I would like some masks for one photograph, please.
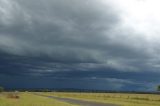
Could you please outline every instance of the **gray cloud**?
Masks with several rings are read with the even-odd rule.
[[[102,72],[99,70],[107,71],[112,69],[112,71],[119,71],[123,73],[134,72],[154,72],[159,74],[159,64],[160,60],[158,55],[160,51],[157,45],[160,43],[148,40],[144,35],[147,33],[142,33],[126,24],[125,23],[122,16],[122,12],[118,10],[120,8],[114,6],[110,0],[105,1],[106,3],[105,5],[102,1],[96,0],[87,0],[83,1],[79,0],[39,0],[37,3],[37,0],[26,0],[28,1],[20,0],[0,0],[0,40],[1,64],[0,69],[2,69],[1,74],[30,75],[49,76],[49,75],[53,76],[57,73],[77,71],[87,72],[89,71]],[[6,67],[14,67],[14,71],[10,71],[12,70]],[[82,76],[86,76],[85,74]]]
[[[8,53],[23,56],[44,57],[52,58],[53,61],[79,63],[94,63],[96,62],[101,63],[100,66],[113,67],[120,70],[125,71],[135,71],[140,70],[146,67],[146,62],[152,62],[153,59],[155,59],[155,52],[146,39],[133,29],[131,28],[122,27],[123,23],[120,17],[120,14],[116,12],[115,8],[110,5],[112,4],[105,5],[101,2],[88,0],[84,2],[78,0],[62,1],[52,0],[44,1],[42,0],[37,3],[37,1],[20,1],[22,0],[12,1],[8,0],[6,1],[2,0],[1,7],[1,13],[3,14],[1,18],[0,48],[3,51]],[[99,66],[96,64],[93,66]]]
[[[87,1],[83,3],[84,2],[70,0],[70,2],[60,1],[52,1],[48,0],[47,2],[41,1],[38,4],[33,2],[27,1],[29,2],[18,1],[16,2],[10,1],[2,3],[3,6],[9,4],[11,8],[6,7],[2,8],[7,11],[4,15],[6,22],[4,20],[2,16],[2,22],[5,24],[2,24],[1,36],[1,49],[4,51],[20,55],[31,55],[36,56],[43,55],[47,55],[51,57],[63,57],[67,59],[67,56],[76,60],[86,60],[83,58],[90,59],[96,56],[102,55],[94,47],[103,45],[100,41],[104,38],[101,31],[104,30],[108,30],[115,24],[116,24],[118,19],[112,13],[110,7],[106,12],[106,9],[99,3]],[[5,17],[9,17],[8,21]],[[94,6],[88,6],[92,4]],[[7,27],[6,24],[10,24]],[[105,11],[105,15],[103,11]],[[106,21],[106,23],[103,22]],[[81,52],[81,54],[78,53]]]

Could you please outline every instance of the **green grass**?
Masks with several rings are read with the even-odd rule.
[[[53,99],[45,97],[37,96],[30,93],[19,93],[20,98],[18,99],[11,98],[7,98],[7,94],[9,93],[2,93],[4,94],[0,94],[0,106],[76,106],[78,105],[74,105],[67,103],[63,102]]]
[[[110,103],[117,104],[123,106],[160,106],[160,95],[144,94],[131,94],[115,93],[57,93],[59,92],[55,93],[51,92],[53,93],[44,93],[42,94],[48,95],[52,95],[60,97],[64,97],[77,99],[90,101],[94,101],[106,103]]]

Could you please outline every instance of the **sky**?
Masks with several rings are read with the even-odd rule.
[[[6,88],[68,88],[85,89],[108,90],[154,91],[159,83],[160,85],[160,47],[159,49],[160,41],[160,11],[160,1],[158,0],[37,0],[0,0],[0,86],[4,86]]]

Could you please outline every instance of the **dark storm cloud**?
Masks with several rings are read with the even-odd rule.
[[[6,23],[2,24],[1,39],[1,50],[14,54],[22,55],[45,56],[45,55],[55,59],[56,60],[65,61],[74,61],[72,62],[81,61],[95,61],[98,59],[93,55],[99,55],[99,52],[93,48],[104,44],[100,42],[103,38],[101,31],[108,30],[117,23],[118,19],[115,17],[110,8],[106,9],[102,4],[88,1],[84,2],[70,0],[69,2],[63,1],[52,1],[48,0],[47,2],[41,1],[37,4],[37,2],[23,1],[11,2],[13,1],[4,2],[4,5],[10,4],[10,7],[6,14],[4,12],[4,18],[7,17],[9,18]],[[103,11],[107,11],[104,15]],[[7,5],[4,9],[6,8],[8,9]],[[104,23],[105,20],[107,24]]]
[[[101,86],[105,83],[109,83],[116,88],[122,88],[128,85],[132,86],[137,84],[139,87],[146,79],[148,82],[153,80],[152,85],[160,81],[154,75],[159,75],[159,60],[157,57],[159,50],[152,44],[147,41],[147,39],[140,35],[143,33],[136,32],[134,29],[124,27],[120,11],[113,6],[109,0],[104,4],[102,1],[96,0],[87,0],[83,1],[79,0],[39,0],[37,3],[37,0],[0,0],[0,53],[0,74],[4,76],[12,76],[16,77],[27,76],[34,77],[39,76],[48,78],[48,80],[68,78],[68,82],[73,78],[77,79],[79,83],[84,81],[93,82],[90,80],[97,80],[97,83],[104,81]],[[140,79],[142,75],[147,75],[142,79]],[[148,79],[149,75],[153,75],[152,76]],[[148,73],[150,74],[144,74],[144,72]],[[109,85],[103,88],[109,87]]]
[[[53,61],[79,63],[85,63],[100,62],[105,65],[106,65],[124,70],[132,69],[135,70],[137,69],[130,64],[134,58],[139,58],[148,57],[147,53],[141,52],[136,49],[142,49],[137,47],[133,48],[133,43],[130,47],[125,40],[126,39],[138,41],[135,37],[128,37],[129,32],[125,32],[120,33],[115,30],[119,28],[120,21],[120,17],[112,7],[111,9],[111,5],[105,5],[97,1],[89,1],[82,2],[78,0],[71,0],[67,2],[62,0],[63,1],[51,1],[49,0],[44,2],[43,0],[38,2],[34,1],[23,1],[19,0],[15,1],[11,1],[2,1],[2,6],[1,13],[5,14],[1,18],[3,24],[1,24],[1,43],[1,50],[8,53],[16,55],[26,56],[30,56],[44,58],[52,58]],[[8,7],[4,5],[9,5]]]

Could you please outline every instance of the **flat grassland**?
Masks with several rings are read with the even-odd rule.
[[[121,93],[68,93],[49,92],[47,93],[41,93],[44,95],[59,97],[70,98],[82,100],[91,101],[95,101],[103,103],[109,103],[116,104],[122,106],[160,106],[160,95],[152,94],[129,94],[125,93],[127,94]]]
[[[74,105],[60,101],[53,99],[48,98],[34,95],[35,94],[29,93],[18,93],[19,98],[7,96],[12,94],[10,93],[0,93],[0,106],[76,106],[78,105]]]
[[[57,97],[65,98],[69,98],[86,101],[91,101],[103,103],[107,103],[116,104],[119,106],[160,106],[160,95],[152,94],[138,94],[112,93],[77,93],[59,92],[35,92],[37,93],[31,92],[22,92],[17,94],[18,96],[18,98],[7,96],[11,94],[7,92],[8,93],[0,93],[0,106],[79,106],[77,105],[71,104],[63,101],[57,100],[53,98],[48,98],[44,96],[40,96],[38,95],[43,95]]]

